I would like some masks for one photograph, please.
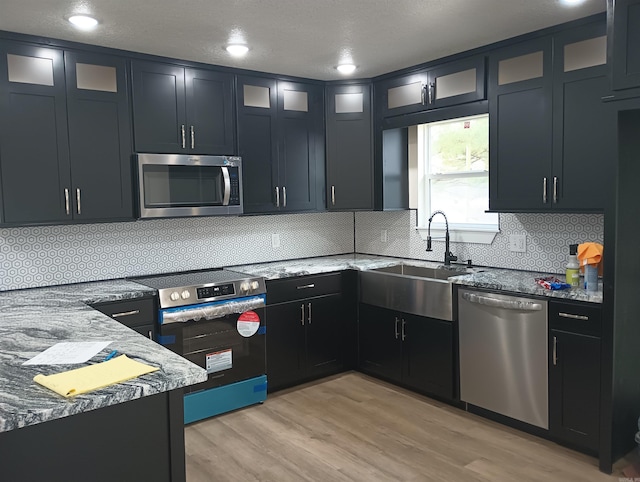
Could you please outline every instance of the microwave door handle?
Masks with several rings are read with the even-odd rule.
[[[223,177],[224,187],[224,195],[222,205],[227,206],[229,205],[231,190],[230,176],[229,175],[228,167],[224,166],[221,169]]]

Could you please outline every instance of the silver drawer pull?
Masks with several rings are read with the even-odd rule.
[[[558,315],[560,317],[573,319],[586,321],[590,320],[588,316],[572,314],[569,313],[559,312]]]
[[[131,310],[133,311],[129,311],[117,313],[112,314],[111,317],[115,318],[119,317],[130,316],[135,315],[140,313],[140,310]]]
[[[297,286],[298,291],[300,289],[314,288],[315,286],[315,284],[307,284],[309,285],[305,285]]]

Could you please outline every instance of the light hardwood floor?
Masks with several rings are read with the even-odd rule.
[[[597,460],[546,441],[355,372],[350,372],[270,395],[265,403],[192,424],[185,429],[187,482],[235,481],[440,481],[565,481],[620,481],[626,461],[616,464],[614,475],[608,476],[597,471]]]

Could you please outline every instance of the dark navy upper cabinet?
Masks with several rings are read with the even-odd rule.
[[[324,141],[323,90],[321,85],[277,80],[265,77],[237,76],[237,102],[239,155],[243,158],[244,206],[245,213],[287,212],[295,211],[312,211],[318,209],[324,182]]]
[[[373,209],[373,162],[371,88],[370,84],[353,84],[351,85],[328,85],[326,93],[327,190],[327,209],[332,210],[356,210]]]
[[[233,75],[209,70],[185,68],[176,65],[139,61],[133,61],[132,66],[135,144],[136,152],[211,154],[217,155],[228,154],[235,154],[235,143],[233,109]]]
[[[132,217],[132,202],[131,165],[132,153],[131,130],[126,60],[121,58],[100,55],[65,52],[66,81],[71,174],[71,199],[74,220],[93,220],[126,219]]]
[[[485,56],[478,56],[472,58],[461,60],[422,70],[409,74],[384,80],[376,84],[375,91],[377,116],[382,118],[418,112],[429,109],[445,107],[485,99],[486,95],[485,84]]]
[[[564,31],[558,34],[515,45],[496,51],[490,56],[489,71],[490,133],[490,209],[494,211],[519,211],[542,212],[548,211],[585,212],[601,211],[604,207],[603,175],[612,161],[611,154],[615,146],[615,117],[611,105],[601,101],[607,92],[608,82],[606,59],[606,35],[604,22],[595,22]]]
[[[130,170],[131,149],[130,116],[126,83],[125,61],[116,57],[77,53],[6,42],[0,48],[0,174],[2,186],[2,225],[51,224],[84,221],[99,221],[133,218]]]
[[[609,51],[612,68],[612,89],[619,90],[640,87],[640,0],[607,0],[607,8],[609,20],[608,40],[610,44]]]
[[[67,138],[67,121],[63,51],[10,43],[0,45],[0,172],[2,187],[2,224],[54,223],[65,220],[71,186],[70,179],[69,152]]]

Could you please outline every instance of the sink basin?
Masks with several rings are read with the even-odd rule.
[[[442,280],[446,280],[450,277],[465,274],[468,272],[465,268],[446,268],[442,267],[436,268],[409,265],[405,264],[400,264],[388,267],[374,269],[372,271],[418,277]]]
[[[449,269],[441,267],[433,268],[403,264],[393,266],[368,270],[360,272],[360,302],[406,313],[449,321],[453,321],[453,287],[447,278],[468,273],[468,269],[455,267]]]

